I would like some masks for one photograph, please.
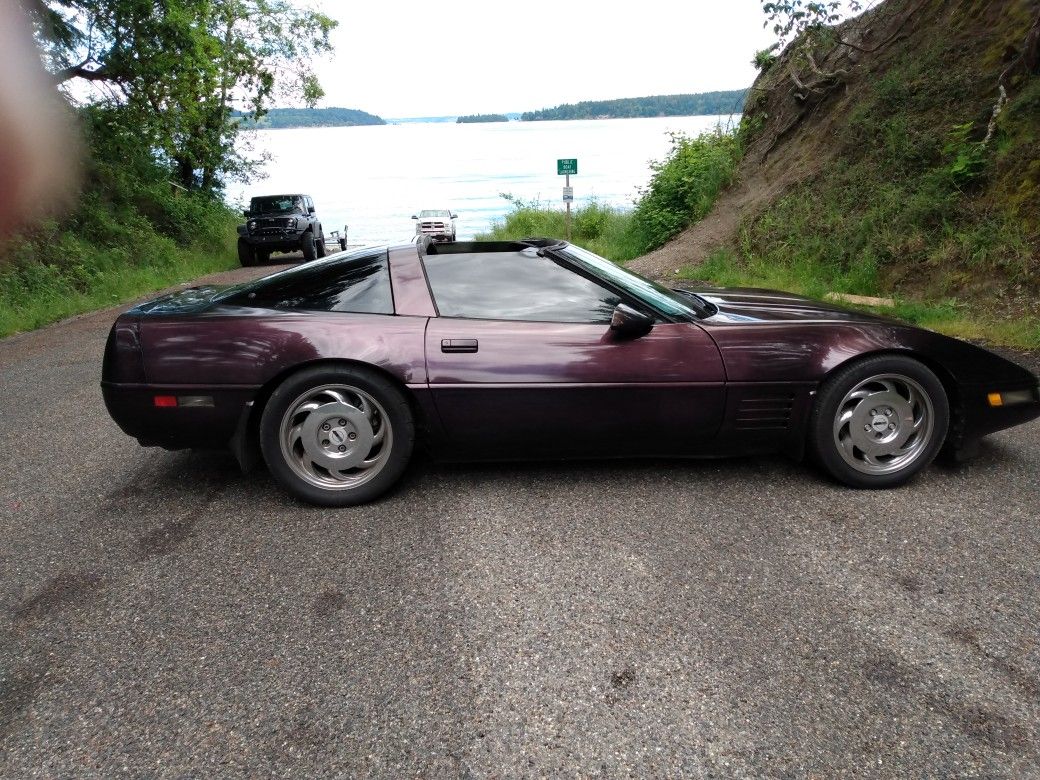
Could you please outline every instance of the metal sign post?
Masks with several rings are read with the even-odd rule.
[[[565,175],[565,184],[563,192],[563,197],[566,207],[566,239],[569,243],[571,239],[571,203],[573,200],[573,190],[570,184],[570,174],[577,175],[577,158],[565,158],[563,159],[558,159],[557,164],[558,175]]]

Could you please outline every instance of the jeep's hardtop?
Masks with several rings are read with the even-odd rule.
[[[250,213],[258,215],[263,214],[300,212],[305,212],[304,202],[305,196],[298,194],[290,194],[286,195],[277,195],[253,197],[250,202]]]

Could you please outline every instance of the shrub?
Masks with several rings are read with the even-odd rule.
[[[653,172],[649,185],[641,193],[633,214],[632,227],[636,241],[646,250],[660,246],[688,225],[703,218],[713,207],[720,191],[730,183],[741,153],[740,145],[736,134],[721,129],[692,138],[680,133],[671,134],[672,148],[665,159],[651,164]]]

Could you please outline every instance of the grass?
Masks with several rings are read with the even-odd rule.
[[[238,265],[230,251],[217,253],[172,247],[160,263],[143,265],[104,261],[105,251],[82,256],[91,270],[83,275],[71,276],[55,266],[40,265],[34,268],[0,273],[0,337],[40,327],[73,315],[110,307],[175,284]]]
[[[72,214],[38,223],[0,246],[0,336],[36,328],[78,313],[112,306],[202,275],[237,265],[235,216],[217,197],[176,192],[167,182],[168,173],[149,157],[106,153],[101,149],[90,162],[80,201]]]
[[[871,276],[856,268],[851,274],[836,266],[822,266],[814,260],[805,258],[782,264],[773,264],[759,257],[744,259],[732,250],[719,250],[699,266],[682,268],[678,278],[727,287],[755,287],[782,290],[821,300],[829,292],[845,292],[854,294],[873,295],[884,292],[863,279]],[[1040,319],[1031,316],[1019,317],[997,316],[981,308],[957,299],[921,300],[895,296],[895,307],[854,307],[897,318],[953,337],[1027,349],[1040,349]]]
[[[637,242],[632,233],[632,211],[605,206],[594,202],[572,210],[571,240],[575,243],[616,262],[623,262],[643,254],[642,245]],[[477,236],[477,240],[513,240],[529,237],[544,237],[564,239],[566,235],[566,215],[564,211],[543,204],[518,202],[510,196],[515,208],[502,220],[493,225],[488,233]]]
[[[0,247],[0,337],[36,328],[72,315],[111,306],[196,277],[236,266],[234,215],[220,203],[201,199],[192,202],[188,195],[175,200],[164,184],[136,189],[128,202],[92,195],[85,197],[76,213],[60,221],[45,221]]]

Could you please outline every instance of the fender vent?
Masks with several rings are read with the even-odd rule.
[[[741,399],[738,404],[735,416],[735,429],[740,430],[786,430],[790,425],[791,417],[795,396],[793,392],[765,395],[750,395]]]

